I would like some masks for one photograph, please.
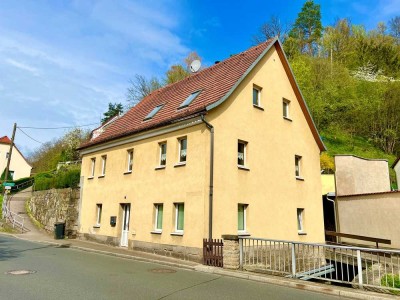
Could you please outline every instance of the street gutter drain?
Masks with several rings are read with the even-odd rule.
[[[154,269],[150,269],[149,271],[153,273],[175,273],[178,271],[171,269],[161,268],[158,268]]]
[[[28,270],[13,270],[5,272],[6,275],[27,275],[36,273],[36,271]]]

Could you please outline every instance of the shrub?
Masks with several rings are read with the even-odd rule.
[[[381,277],[381,285],[384,286],[389,287],[396,288],[400,289],[400,277],[399,275],[389,274],[385,274],[385,275]]]
[[[53,188],[59,189],[66,188],[74,188],[78,186],[80,181],[80,167],[71,167],[69,168],[63,168],[58,171],[54,172],[50,172],[40,173],[35,176],[35,189],[36,191],[52,189]]]

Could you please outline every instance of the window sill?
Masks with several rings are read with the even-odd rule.
[[[300,231],[299,230],[298,235],[307,235],[307,233],[302,231]]]
[[[97,225],[93,225],[93,228],[100,228],[100,224],[95,224]]]
[[[283,120],[284,119],[288,121],[292,122],[293,120],[287,117],[283,116]]]
[[[165,165],[161,165],[156,167],[155,166],[155,170],[161,170],[166,168],[166,166]]]
[[[243,236],[241,237],[246,236],[251,236],[251,234],[247,232],[238,232],[238,236]]]
[[[246,171],[250,171],[250,169],[249,168],[244,166],[238,165],[238,169],[245,170]]]
[[[185,234],[182,232],[174,232],[169,235],[176,236],[182,236]]]
[[[127,171],[122,174],[126,175],[131,174],[133,172],[131,171]]]
[[[89,177],[86,179],[90,180],[94,179],[94,176],[90,176],[92,177]]]
[[[161,235],[162,233],[162,231],[159,231],[155,230],[150,232],[152,234],[156,234]]]
[[[297,177],[296,175],[296,180],[303,181],[304,181],[304,178],[300,177]]]
[[[186,166],[186,162],[181,162],[183,163],[178,163],[174,165],[174,168]]]
[[[105,176],[106,175],[102,175],[98,176],[98,178],[104,178]]]
[[[264,111],[264,108],[260,106],[253,104],[253,107],[260,110]]]

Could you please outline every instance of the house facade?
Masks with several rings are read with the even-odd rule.
[[[279,41],[273,39],[192,75],[181,81],[155,91],[108,127],[101,135],[81,146],[82,164],[82,190],[79,231],[83,237],[112,244],[195,260],[202,257],[202,239],[208,237],[219,238],[224,234],[235,234],[269,238],[316,242],[324,242],[319,153],[325,149],[296,83]]]
[[[10,163],[9,172],[11,177],[15,180],[26,177],[30,177],[32,167],[27,161],[23,155],[15,145],[13,147],[12,155]],[[3,173],[7,166],[8,157],[10,149],[11,141],[7,136],[2,136],[4,137],[0,137],[0,175]]]

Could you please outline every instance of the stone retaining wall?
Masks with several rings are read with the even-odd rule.
[[[54,232],[54,224],[57,222],[66,222],[65,235],[69,238],[76,238],[77,234],[78,224],[80,189],[65,188],[67,189],[55,189],[33,192],[32,196],[28,203],[31,213],[36,220],[43,225],[45,230],[49,232]]]

